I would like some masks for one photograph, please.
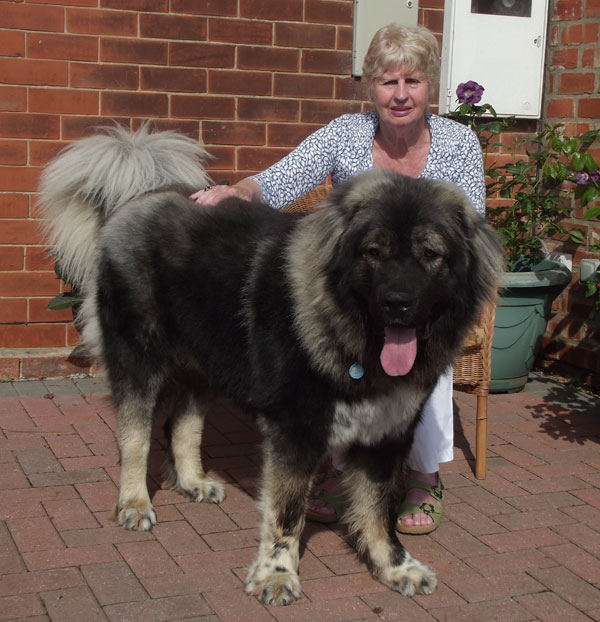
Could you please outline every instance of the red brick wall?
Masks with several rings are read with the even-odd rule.
[[[574,135],[600,127],[600,0],[554,0],[552,3],[546,69],[544,120],[549,123],[564,123],[568,134]],[[600,374],[600,318],[593,322],[586,321],[592,307],[590,300],[585,298],[583,285],[578,283],[578,268],[581,258],[600,258],[598,252],[590,252],[590,243],[600,243],[600,225],[583,220],[581,211],[575,213],[569,225],[583,231],[588,241],[583,247],[576,247],[566,241],[556,245],[556,250],[573,253],[575,272],[571,286],[564,291],[554,305],[555,315],[549,324],[544,341],[543,354],[549,362],[557,361]],[[593,152],[596,161],[600,163],[600,145]]]
[[[160,128],[175,128],[203,141],[215,159],[208,165],[215,180],[235,181],[274,162],[312,131],[341,113],[361,110],[364,104],[359,83],[350,77],[353,0],[79,0],[0,1],[0,378],[67,373],[62,354],[79,341],[68,312],[49,312],[45,305],[61,289],[43,245],[36,216],[35,191],[42,166],[65,144],[114,119],[136,126],[142,119],[153,119]],[[567,40],[552,46],[553,64],[562,58],[571,65],[563,73],[552,66],[549,71],[552,114],[575,121],[575,114],[582,114],[591,125],[592,95],[571,92],[578,89],[598,91],[598,60],[593,48],[598,39],[599,0],[555,0],[553,29]],[[444,0],[419,0],[419,20],[442,37]],[[43,365],[31,363],[29,349],[40,355],[40,348],[60,349]]]

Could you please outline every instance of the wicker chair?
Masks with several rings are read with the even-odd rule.
[[[479,479],[486,479],[487,423],[488,397],[490,384],[492,339],[494,329],[495,305],[488,305],[484,310],[479,323],[472,331],[465,342],[462,353],[455,364],[453,372],[453,381],[455,389],[475,395],[477,400],[476,413],[475,477]],[[310,212],[326,198],[331,190],[330,186],[324,184],[317,187],[284,209],[286,211],[298,213]]]

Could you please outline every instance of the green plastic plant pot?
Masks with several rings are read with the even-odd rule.
[[[571,280],[571,271],[555,262],[543,261],[528,272],[504,273],[501,285],[501,295],[497,303],[492,350],[491,378],[490,393],[517,392],[523,389],[536,359],[551,311],[552,302]]]

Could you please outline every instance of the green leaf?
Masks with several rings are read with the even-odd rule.
[[[596,219],[600,218],[600,206],[593,206],[595,207],[588,208],[585,213],[583,217],[586,220]]]
[[[568,156],[569,156],[577,152],[580,146],[580,140],[574,137],[570,137],[572,138],[565,139],[562,147],[562,151]]]
[[[495,117],[497,116],[497,112],[491,104],[484,104],[484,106],[489,113]],[[508,125],[510,125],[514,122],[515,118],[513,117],[507,117],[504,121],[508,127]]]
[[[575,229],[568,231],[569,235],[570,236],[572,241],[577,244],[584,244],[586,241],[586,237],[585,235],[582,231]]]
[[[595,295],[598,291],[596,280],[590,279],[586,282],[586,297],[589,297]]]
[[[480,126],[481,130],[489,131],[491,134],[496,135],[500,134],[504,129],[504,124],[499,121],[492,122],[486,123]]]
[[[580,202],[581,206],[584,207],[590,202],[594,200],[598,197],[599,193],[598,189],[593,186],[579,186],[579,188],[584,188],[583,193],[578,197]]]
[[[591,154],[587,152],[580,153],[575,153],[571,160],[571,166],[574,172],[580,172],[584,170],[589,173],[594,172],[598,167],[597,163]]]
[[[51,300],[47,308],[51,310],[61,310],[73,307],[77,304],[83,302],[83,299],[74,295],[70,293],[61,293]]]
[[[551,139],[551,146],[553,150],[557,152],[561,152],[563,149],[563,142],[559,137],[555,136]]]
[[[596,130],[591,130],[583,134],[580,138],[582,144],[587,145],[591,144],[596,140],[600,139],[600,129]]]
[[[467,103],[464,103],[460,105],[458,110],[460,115],[465,116],[472,114],[473,110],[471,105]]]
[[[561,162],[550,162],[544,169],[544,176],[552,179],[558,181],[564,181],[569,176],[569,172],[566,166]]]
[[[596,162],[592,155],[588,151],[581,154],[585,170],[589,173],[593,173],[598,167]]]
[[[571,161],[571,167],[574,172],[580,172],[583,170],[584,166],[583,158],[581,153],[575,153],[572,158]]]

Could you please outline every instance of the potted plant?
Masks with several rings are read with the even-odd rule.
[[[448,116],[471,127],[478,135],[484,154],[488,196],[499,198],[499,204],[488,210],[489,219],[497,229],[506,250],[507,270],[500,284],[501,290],[497,306],[492,355],[492,392],[515,392],[524,387],[538,352],[551,312],[552,301],[571,280],[572,274],[565,261],[558,261],[560,255],[548,253],[545,241],[562,234],[578,245],[587,242],[581,230],[565,228],[564,222],[577,206],[586,209],[584,219],[598,218],[600,210],[597,206],[589,207],[590,202],[598,197],[600,176],[597,164],[587,148],[600,138],[600,129],[575,137],[565,136],[563,124],[545,125],[528,143],[524,157],[515,156],[523,145],[516,143],[508,145],[498,141],[499,136],[516,122],[514,118],[499,118],[490,104],[479,104],[484,88],[471,80],[457,88],[458,108]],[[596,297],[596,305],[600,306],[596,275],[587,284],[587,295]],[[513,158],[508,162],[499,164],[492,149],[500,147]]]

